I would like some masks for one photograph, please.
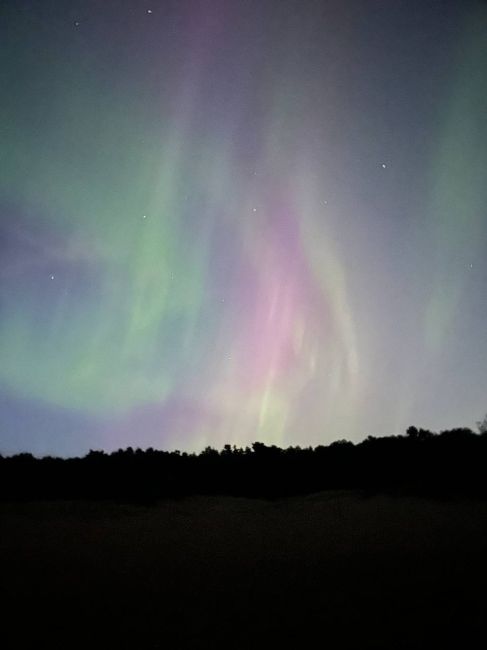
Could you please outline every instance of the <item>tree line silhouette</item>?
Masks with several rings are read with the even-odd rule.
[[[306,494],[331,489],[354,489],[376,492],[381,491],[422,494],[487,496],[487,418],[479,426],[479,434],[468,428],[457,428],[436,433],[412,426],[402,435],[379,437],[369,436],[360,443],[338,440],[326,446],[306,447],[292,446],[285,449],[255,441],[250,447],[241,448],[227,444],[219,451],[209,446],[198,454],[185,452],[127,448],[109,453],[93,450],[83,457],[66,458],[50,457],[37,458],[28,452],[0,458],[0,500],[50,499],[119,499],[147,503],[166,497],[181,497],[193,495],[224,495],[272,498]]]

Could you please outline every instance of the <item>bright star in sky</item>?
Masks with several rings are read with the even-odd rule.
[[[0,79],[9,81],[2,107],[2,180],[0,190],[0,449],[19,449],[13,433],[32,451],[77,453],[127,444],[193,448],[224,443],[314,444],[403,431],[412,423],[435,429],[467,425],[484,411],[487,377],[485,328],[487,300],[481,292],[487,261],[482,249],[487,236],[487,187],[479,170],[486,166],[485,83],[487,68],[483,2],[392,2],[363,17],[364,0],[301,3],[297,0],[160,2],[144,10],[152,22],[143,21],[140,1],[101,2],[9,0],[1,12]]]

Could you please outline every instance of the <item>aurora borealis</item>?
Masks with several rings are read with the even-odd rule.
[[[66,455],[125,446],[194,450],[227,443],[245,445],[255,440],[282,445],[305,445],[402,432],[410,423],[436,429],[473,424],[487,409],[487,82],[487,5],[481,1],[373,0],[188,0],[6,1],[0,6],[0,80],[0,454],[25,450]]]

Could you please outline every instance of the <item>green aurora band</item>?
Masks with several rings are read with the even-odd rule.
[[[377,184],[401,186],[391,161],[365,132],[345,181],[339,177],[351,156],[336,157],[342,141],[360,129],[360,109],[348,109],[349,135],[336,134],[346,100],[334,76],[324,82],[302,42],[318,43],[319,28],[310,16],[278,38],[262,27],[253,52],[246,45],[250,28],[234,3],[195,3],[168,45],[158,45],[155,28],[144,43],[148,20],[157,20],[157,7],[113,28],[103,11],[97,28],[80,19],[79,29],[55,20],[42,32],[22,15],[3,41],[2,81],[8,91],[2,110],[1,192],[2,222],[8,244],[1,263],[0,387],[18,399],[88,416],[99,423],[99,446],[114,447],[132,430],[134,443],[193,449],[226,443],[246,444],[257,439],[276,444],[316,444],[331,438],[364,436],[383,417],[384,434],[404,426],[415,413],[422,414],[421,391],[432,363],[441,374],[441,355],[452,345],[475,258],[486,250],[486,147],[478,145],[479,130],[485,135],[486,10],[481,8],[467,19],[436,145],[428,144],[432,163],[422,160],[420,176],[429,179],[425,213],[408,222],[408,242],[427,255],[419,264],[413,254],[406,281],[403,266],[394,271],[395,249],[387,250],[385,230],[374,213],[377,204],[360,196],[359,163],[363,151],[372,148],[367,174]],[[403,308],[412,309],[416,330],[404,348],[386,307],[386,296],[405,291],[405,281],[413,283]],[[351,33],[333,51],[347,63],[360,56],[347,41]],[[385,213],[398,201],[385,186]],[[402,256],[398,224],[389,227]],[[383,273],[377,270],[381,254],[387,257]],[[339,22],[347,13],[333,4]],[[398,361],[387,367],[388,349]]]

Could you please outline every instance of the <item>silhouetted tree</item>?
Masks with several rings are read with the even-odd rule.
[[[415,426],[411,426],[407,429],[406,434],[410,440],[411,439],[414,440],[418,438],[419,434],[418,430]]]
[[[294,446],[284,449],[257,441],[244,449],[226,443],[221,451],[207,447],[199,454],[128,447],[109,453],[93,449],[83,458],[35,458],[32,454],[24,453],[10,457],[0,456],[0,499],[54,498],[127,499],[148,504],[161,497],[195,494],[225,494],[268,497],[304,494],[333,488],[348,489],[465,493],[487,496],[487,426],[487,417],[479,425],[480,436],[467,428],[458,428],[437,433],[410,426],[405,435],[377,437],[370,435],[360,443],[340,440],[314,448]]]

